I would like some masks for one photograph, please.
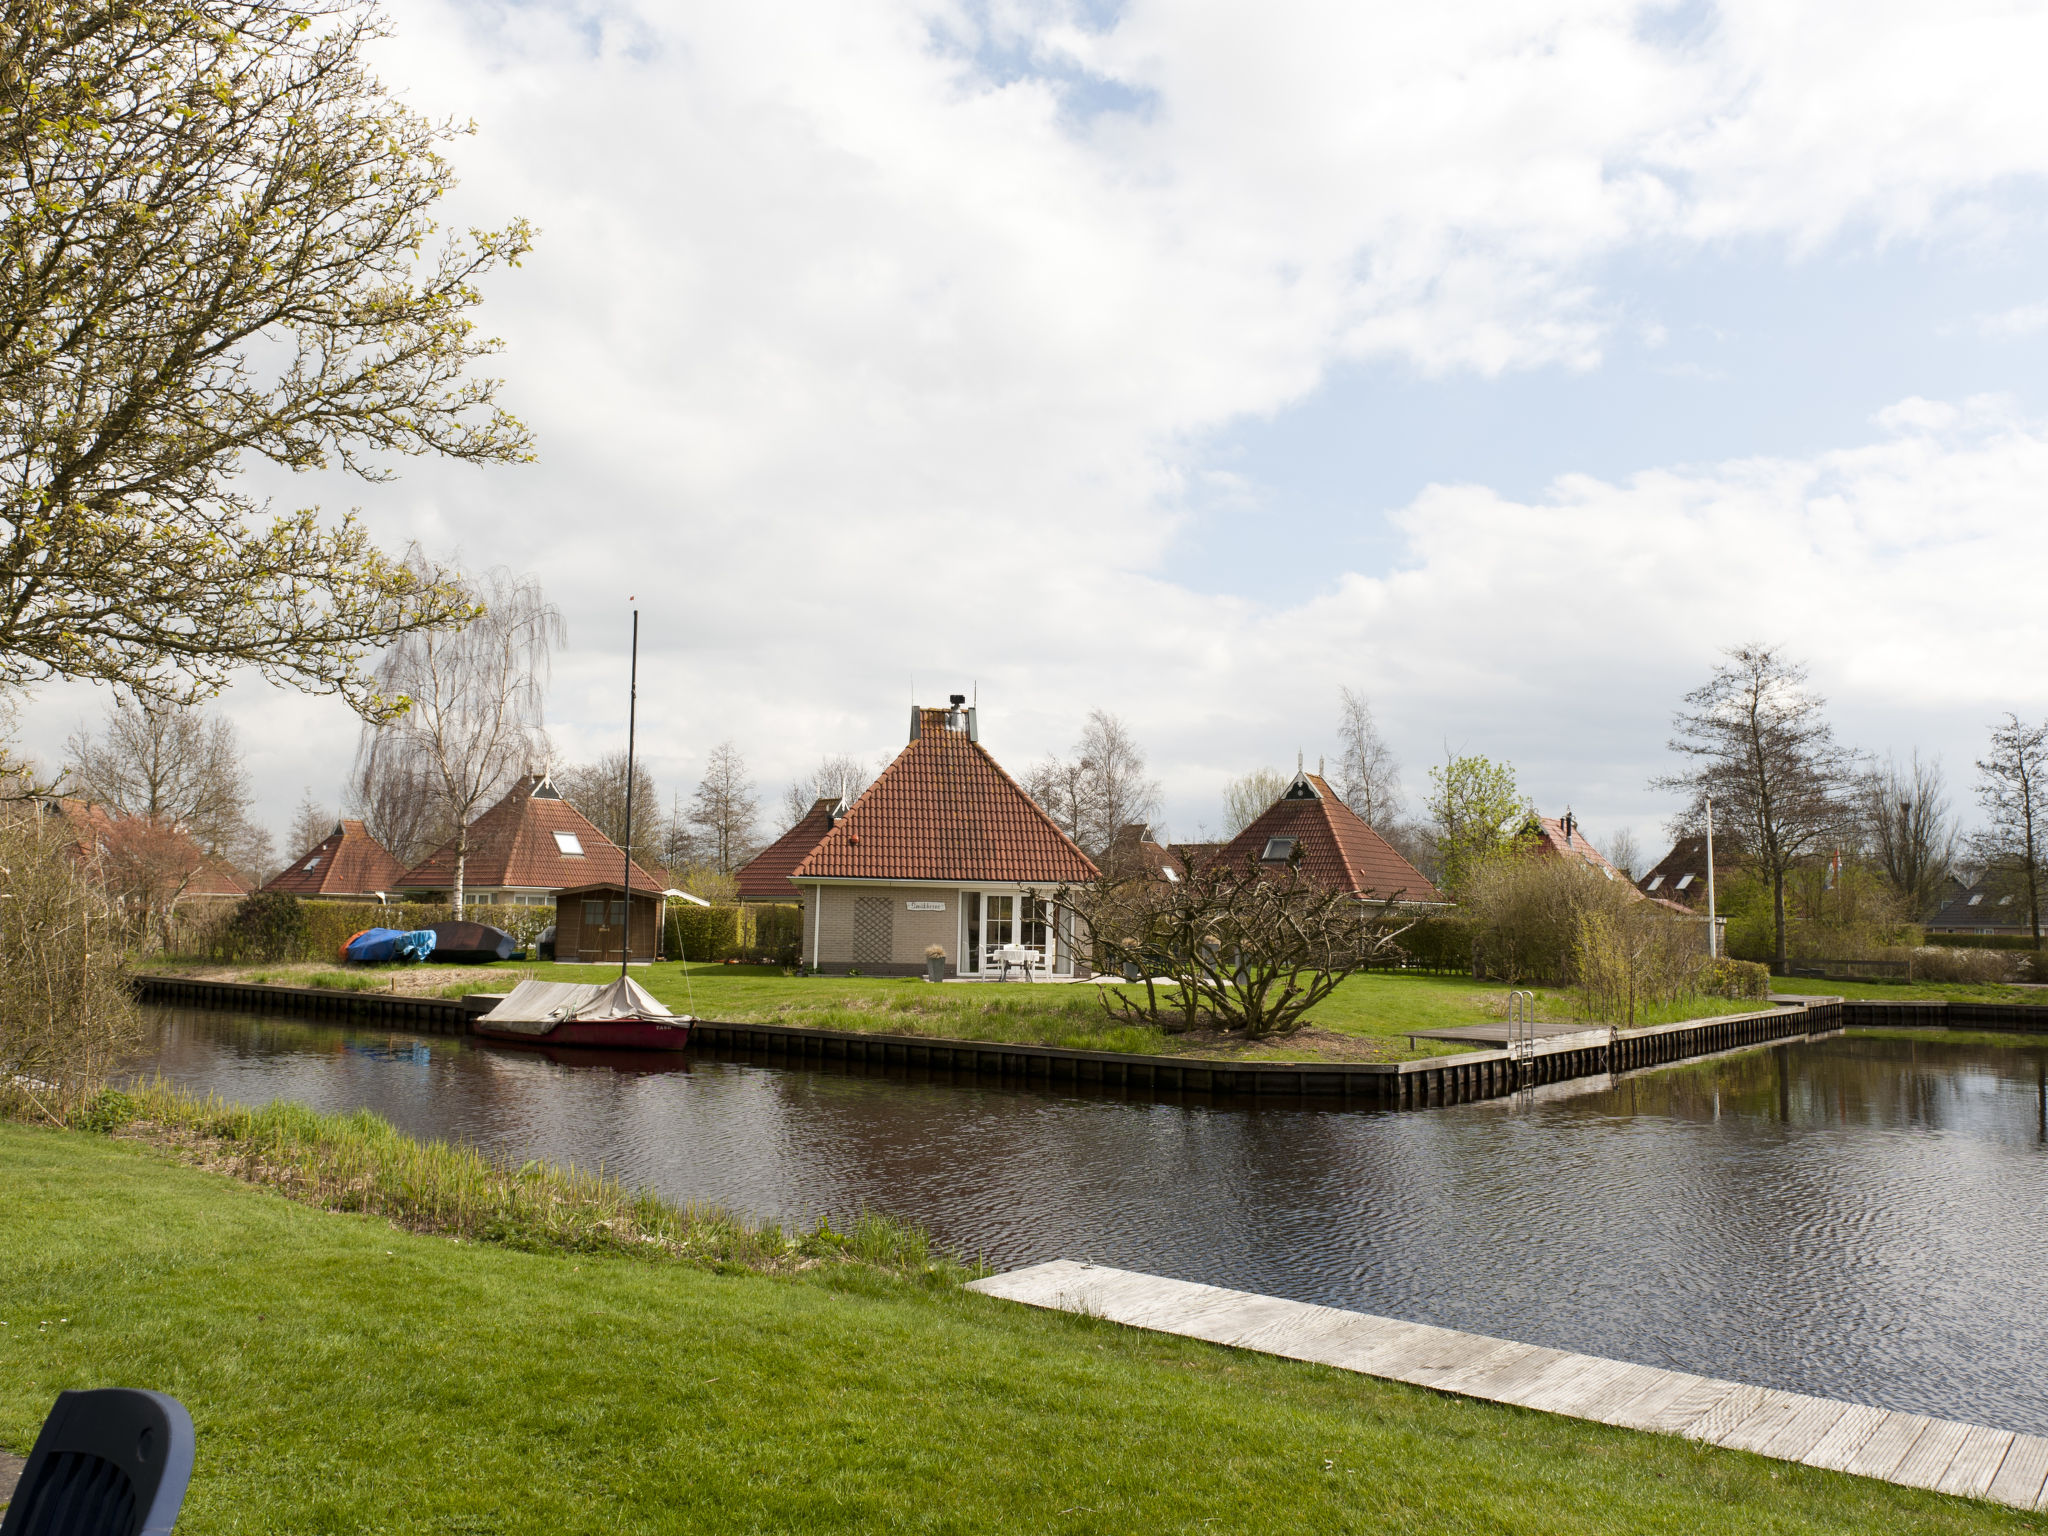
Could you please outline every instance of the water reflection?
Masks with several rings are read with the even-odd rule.
[[[1862,1035],[1785,1045],[1642,1074],[1575,1096],[1404,1113],[1008,1089],[970,1080],[524,1049],[220,1014],[167,1012],[148,1069],[247,1103],[285,1096],[329,1110],[369,1106],[412,1133],[605,1169],[678,1198],[716,1201],[768,1218],[801,1219],[879,1207],[925,1223],[944,1240],[1002,1267],[1066,1255],[1805,1391],[2048,1434],[2048,1324],[2034,1299],[2048,1265],[2048,1040],[1992,1047]]]

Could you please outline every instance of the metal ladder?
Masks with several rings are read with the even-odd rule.
[[[1534,1054],[1535,1036],[1533,1031],[1535,998],[1532,991],[1518,989],[1509,991],[1507,1002],[1507,1053],[1511,1066],[1511,1081],[1519,1099],[1534,1087],[1527,1065]]]

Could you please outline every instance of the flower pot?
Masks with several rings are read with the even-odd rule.
[[[927,970],[928,980],[935,984],[943,981],[946,962],[943,958],[927,958]]]

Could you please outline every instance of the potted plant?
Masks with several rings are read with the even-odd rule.
[[[926,948],[925,953],[928,980],[935,984],[942,982],[947,958],[944,948],[938,944],[932,944]]]

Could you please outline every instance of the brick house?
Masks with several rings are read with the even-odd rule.
[[[364,821],[343,819],[321,843],[300,855],[285,870],[260,887],[263,892],[289,894],[302,899],[373,902],[402,890],[406,870],[367,830]]]
[[[1265,866],[1282,867],[1298,852],[1304,877],[1320,886],[1377,901],[1395,898],[1404,908],[1447,907],[1449,903],[1427,878],[1356,814],[1320,775],[1300,771],[1283,794],[1214,855],[1235,864],[1249,860]],[[1199,858],[1191,849],[1180,849],[1183,856]]]
[[[465,870],[465,903],[554,906],[558,892],[624,877],[622,850],[561,796],[547,775],[527,775],[505,797],[471,823]],[[450,841],[402,875],[398,883],[409,896],[451,895],[455,866],[455,845]],[[631,881],[635,890],[662,893],[669,882],[635,862]]]
[[[922,973],[928,945],[942,948],[949,972],[966,977],[999,976],[1021,950],[1032,969],[1055,975],[1086,974],[1086,956],[1067,917],[1049,899],[1063,885],[1093,881],[1097,868],[979,743],[977,712],[958,700],[952,709],[913,708],[907,747],[856,800],[832,813],[830,825],[784,878],[804,901],[803,958],[818,969],[881,975]]]

